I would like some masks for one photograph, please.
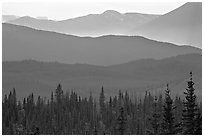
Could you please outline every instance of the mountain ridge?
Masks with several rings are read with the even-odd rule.
[[[15,20],[8,21],[7,23],[25,26],[38,29],[45,30],[53,31],[62,33],[80,36],[98,36],[110,34],[122,34],[123,31],[134,27],[140,25],[153,19],[159,16],[160,15],[156,15],[137,13],[131,13],[126,14],[120,13],[116,11],[111,10],[107,10],[100,14],[90,14],[83,16],[58,21],[48,20],[39,20],[35,18],[31,17],[26,17],[28,18],[22,17],[18,18]]]
[[[110,65],[124,63],[132,60],[144,58],[154,58],[158,59],[160,58],[169,57],[181,54],[192,53],[200,53],[203,51],[201,49],[189,46],[179,46],[169,43],[159,42],[147,39],[143,37],[131,36],[104,36],[95,38],[87,37],[80,37],[69,35],[61,34],[54,32],[43,31],[21,26],[9,24],[2,24],[2,34],[3,60],[11,60],[15,59],[19,60],[26,59],[32,59],[44,61],[59,61],[65,63],[84,63],[98,65]]]
[[[155,40],[157,40],[169,42],[177,44],[177,45],[184,44],[190,45],[202,48],[202,4],[199,2],[188,2],[180,7],[149,22],[139,27],[135,27],[135,29],[131,30],[127,34],[144,36],[145,37]]]

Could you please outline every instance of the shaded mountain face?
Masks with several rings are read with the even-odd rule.
[[[134,60],[146,58],[161,59],[166,57],[170,57],[183,54],[192,53],[201,53],[201,49],[189,46],[178,46],[173,44],[154,41],[142,37],[130,36],[104,36],[95,38],[85,37],[79,37],[51,32],[42,31],[20,26],[8,24],[2,24],[2,55],[3,61],[8,61],[30,59],[38,60],[43,61],[57,61],[70,64],[75,63],[83,63],[97,65],[111,65],[125,63]]]
[[[126,34],[131,35],[138,35],[146,37],[155,40],[163,41],[173,43],[180,45],[190,45],[202,48],[202,3],[200,2],[188,2],[182,6],[172,11],[153,20],[139,27],[135,27],[135,29],[131,30]]]
[[[19,19],[9,21],[6,23],[8,23],[25,26],[37,29],[51,31],[57,32],[74,35],[81,36],[95,36],[108,35],[125,34],[123,33],[127,31],[150,21],[158,17],[160,15],[154,15],[135,13],[128,13],[122,14],[116,11],[110,10],[108,10],[101,14],[92,14],[85,16],[75,18],[66,20],[58,21],[49,20],[32,18],[27,16],[18,18]]]
[[[145,94],[146,89],[147,90],[154,94],[159,93],[163,93],[167,83],[168,83],[171,90],[171,95],[182,95],[187,85],[186,81],[189,79],[189,72],[193,70],[193,79],[195,83],[196,94],[199,96],[201,95],[202,84],[202,54],[186,54],[159,60],[151,59],[143,59],[134,61],[127,63],[117,65],[107,66],[98,66],[83,64],[63,64],[55,62],[40,62],[31,60],[19,61],[3,62],[2,67],[2,72],[3,80],[2,78],[3,95],[8,93],[15,86],[17,93],[19,99],[26,96],[32,92],[36,95],[40,95],[48,97],[50,96],[51,92],[55,90],[58,83],[62,84],[64,90],[67,91],[74,90],[83,96],[87,96],[91,91],[93,96],[98,97],[99,95],[101,86],[103,85],[105,89],[106,96],[117,95],[119,89],[126,90],[132,95],[139,97]]]
[[[5,23],[3,22],[8,22],[12,20],[14,20],[20,17],[13,15],[2,15],[2,22]]]

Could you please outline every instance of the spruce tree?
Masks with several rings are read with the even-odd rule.
[[[100,111],[103,123],[105,122],[105,99],[104,90],[102,86],[99,100],[100,106]]]
[[[59,131],[62,127],[62,121],[61,123],[62,117],[62,102],[63,92],[61,84],[59,84],[56,89],[55,93],[57,106],[55,110],[56,112],[56,117],[57,127],[58,133],[59,135]]]
[[[165,105],[163,107],[164,111],[163,115],[162,130],[162,134],[170,135],[175,134],[175,126],[174,121],[175,117],[174,119],[173,109],[174,109],[173,105],[173,101],[170,96],[170,91],[167,83],[167,89],[164,91],[166,92],[165,95]]]
[[[187,82],[188,86],[186,89],[185,93],[184,91],[185,96],[184,107],[182,117],[183,115],[182,120],[183,134],[185,134],[194,135],[195,133],[196,116],[197,107],[196,102],[196,95],[194,93],[194,83],[192,79],[192,72],[190,72],[190,80]]]
[[[60,104],[62,100],[61,101],[63,94],[63,92],[61,84],[58,84],[58,85],[55,92],[56,100],[58,104]]]
[[[118,123],[118,134],[123,135],[125,134],[126,118],[125,116],[124,109],[123,104],[119,106],[119,115],[117,119]]]
[[[153,105],[153,113],[151,118],[150,119],[150,123],[152,127],[153,131],[152,134],[156,135],[159,134],[160,122],[160,118],[161,116],[159,111],[158,113],[158,108],[157,110],[158,104],[157,98],[155,95],[155,99]]]

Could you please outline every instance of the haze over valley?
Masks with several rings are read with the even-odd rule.
[[[180,7],[163,15],[157,14],[147,14],[130,12],[122,13],[112,10],[107,10],[100,14],[91,14],[84,16],[58,21],[54,20],[50,20],[45,17],[41,17],[35,18],[27,16],[22,17],[13,15],[2,15],[2,48],[3,70],[3,94],[7,93],[14,87],[21,92],[19,97],[32,92],[45,96],[49,95],[50,91],[55,89],[55,86],[61,82],[66,90],[75,89],[83,95],[87,95],[91,90],[96,96],[102,85],[107,89],[109,95],[115,95],[119,89],[128,90],[133,94],[138,94],[143,95],[144,91],[148,90],[155,93],[161,92],[167,83],[170,83],[174,95],[178,95],[182,94],[181,88],[185,89],[185,81],[188,77],[188,73],[191,71],[195,72],[195,78],[197,82],[198,95],[201,94],[202,55],[201,44],[201,32],[202,28],[201,3],[186,3]]]

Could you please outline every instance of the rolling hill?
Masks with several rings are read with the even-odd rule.
[[[8,94],[10,90],[15,87],[18,94],[17,94],[19,99],[33,92],[38,95],[49,97],[51,92],[55,90],[58,83],[61,83],[65,91],[69,91],[74,90],[83,96],[87,96],[91,91],[94,97],[98,97],[99,95],[101,86],[103,85],[105,89],[105,94],[108,96],[117,94],[119,89],[126,90],[132,95],[137,95],[137,97],[143,96],[146,90],[147,90],[155,94],[158,93],[163,92],[167,83],[169,83],[170,89],[172,89],[172,95],[182,95],[185,89],[187,84],[186,82],[189,78],[189,72],[193,70],[193,77],[195,84],[196,94],[201,97],[202,91],[202,54],[187,54],[158,60],[154,59],[143,59],[121,64],[108,66],[99,66],[84,64],[64,64],[56,62],[40,62],[32,60],[16,61],[3,62],[2,67],[2,78],[3,95]]]

